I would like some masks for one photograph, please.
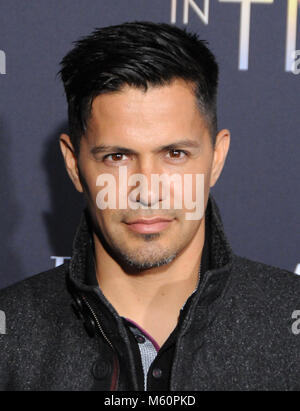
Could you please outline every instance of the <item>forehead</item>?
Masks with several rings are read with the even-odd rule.
[[[97,96],[92,103],[92,109],[91,116],[88,122],[88,132],[97,139],[101,138],[111,140],[122,139],[141,142],[158,141],[171,139],[175,137],[190,137],[198,135],[200,131],[206,128],[204,117],[200,112],[198,107],[196,98],[191,85],[182,80],[175,79],[170,85],[151,87],[150,86],[146,92],[142,89],[126,86],[117,92],[107,93]]]

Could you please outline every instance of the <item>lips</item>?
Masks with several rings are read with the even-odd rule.
[[[171,224],[173,220],[171,219],[164,218],[158,217],[154,217],[156,218],[142,218],[131,221],[126,223],[128,227],[131,231],[133,231],[146,234],[147,233],[154,233],[159,232],[166,228]]]
[[[143,218],[137,219],[126,223],[129,224],[134,224],[138,223],[145,224],[153,224],[155,223],[165,221],[163,222],[169,221],[167,222],[173,221],[170,219],[158,217],[154,217],[156,218]]]

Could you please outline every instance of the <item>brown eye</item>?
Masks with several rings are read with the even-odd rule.
[[[112,154],[106,155],[104,158],[104,160],[107,160],[113,162],[118,162],[124,160],[124,156],[127,157],[122,153],[114,153]]]
[[[173,159],[181,159],[185,157],[187,153],[182,150],[170,150],[168,154],[170,154],[170,158]]]
[[[113,161],[118,161],[122,159],[122,155],[124,154],[118,153],[114,153],[116,154],[112,154],[111,157]]]

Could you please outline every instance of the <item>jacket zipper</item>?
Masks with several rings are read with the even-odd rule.
[[[117,385],[119,374],[119,365],[116,351],[111,342],[104,332],[98,319],[98,318],[93,309],[90,305],[85,296],[82,296],[82,298],[88,308],[94,319],[100,332],[111,348],[113,350],[114,356],[113,372],[111,384],[110,389],[110,391],[115,391],[117,387]]]

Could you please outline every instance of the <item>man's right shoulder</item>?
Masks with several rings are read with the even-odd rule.
[[[0,310],[6,313],[22,313],[29,312],[43,306],[57,303],[67,298],[68,294],[66,286],[66,275],[68,271],[69,261],[66,261],[65,263],[59,266],[39,273],[0,290]]]

